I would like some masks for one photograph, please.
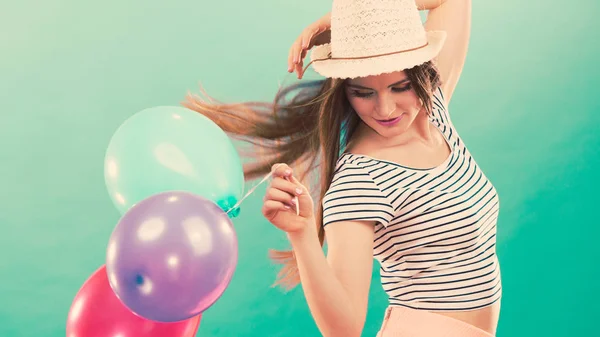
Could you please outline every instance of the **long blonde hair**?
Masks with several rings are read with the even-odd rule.
[[[240,151],[243,157],[250,158],[250,162],[244,164],[244,173],[246,181],[255,179],[269,173],[274,163],[285,163],[294,168],[295,173],[310,191],[319,190],[318,196],[312,195],[316,206],[315,215],[319,241],[322,247],[325,240],[322,216],[323,212],[321,201],[332,181],[336,164],[343,146],[352,136],[360,122],[358,115],[353,111],[344,91],[344,79],[329,79],[301,82],[279,89],[272,103],[261,102],[227,103],[219,103],[202,91],[208,101],[197,95],[188,94],[182,105],[209,118],[233,138],[250,143],[253,148],[249,151]],[[405,71],[417,95],[422,101],[427,112],[431,112],[433,91],[439,84],[439,73],[431,61]],[[292,250],[284,251],[270,250],[270,258],[283,266],[277,276],[275,284],[290,290],[300,282],[297,263]]]

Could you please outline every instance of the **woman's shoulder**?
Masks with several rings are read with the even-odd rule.
[[[345,171],[358,168],[359,166],[357,160],[356,154],[353,153],[348,151],[343,151],[340,155],[335,164],[335,168],[334,170],[336,175],[339,175],[341,171]]]
[[[443,90],[441,86],[438,86],[437,88],[433,90],[432,95],[432,106],[433,110],[438,110],[446,115],[448,110],[447,105],[447,101],[444,94]]]
[[[348,145],[340,158],[341,161],[345,162],[349,162],[357,165],[361,164],[360,158],[365,158],[376,157],[379,155],[381,148],[378,144],[374,144],[369,138],[357,137],[347,144]]]
[[[334,167],[333,178],[332,184],[338,182],[341,180],[352,180],[357,177],[370,177],[370,167],[371,163],[368,155],[361,153],[363,152],[345,151],[339,155],[339,157]]]
[[[440,86],[434,90],[432,94],[431,105],[431,114],[430,118],[435,121],[440,125],[437,126],[445,126],[451,129],[455,129],[451,118],[451,114],[449,113],[447,101],[441,86]]]

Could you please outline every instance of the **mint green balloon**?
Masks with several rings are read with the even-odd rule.
[[[104,168],[105,181],[110,198],[121,214],[140,201],[157,193],[174,190],[191,192],[213,201],[232,217],[238,216],[239,208],[231,209],[242,197],[244,190],[244,179],[242,162],[231,140],[225,132],[207,117],[184,107],[160,106],[143,110],[129,118],[118,128],[110,141],[106,152]]]

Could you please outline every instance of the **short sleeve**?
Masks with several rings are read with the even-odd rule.
[[[439,120],[442,125],[452,126],[452,123],[445,98],[442,90],[441,86],[434,90],[432,100],[433,117]]]
[[[350,162],[342,162],[337,165],[332,182],[322,201],[323,207],[323,226],[339,221],[376,221],[387,227],[387,226],[393,218],[393,208],[387,198],[372,178],[368,171],[364,168]]]

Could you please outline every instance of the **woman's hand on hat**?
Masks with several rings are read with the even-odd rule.
[[[273,173],[271,182],[267,189],[263,202],[262,213],[264,217],[276,227],[288,233],[300,231],[314,223],[314,219],[313,200],[308,191],[293,175],[292,169],[287,164],[275,164],[272,168]]]
[[[310,50],[313,46],[325,44],[330,42],[330,37],[331,17],[330,13],[328,13],[304,29],[294,42],[290,48],[288,58],[288,72],[292,73],[293,71],[297,71],[298,78],[302,78],[303,61],[306,56],[308,50]]]

